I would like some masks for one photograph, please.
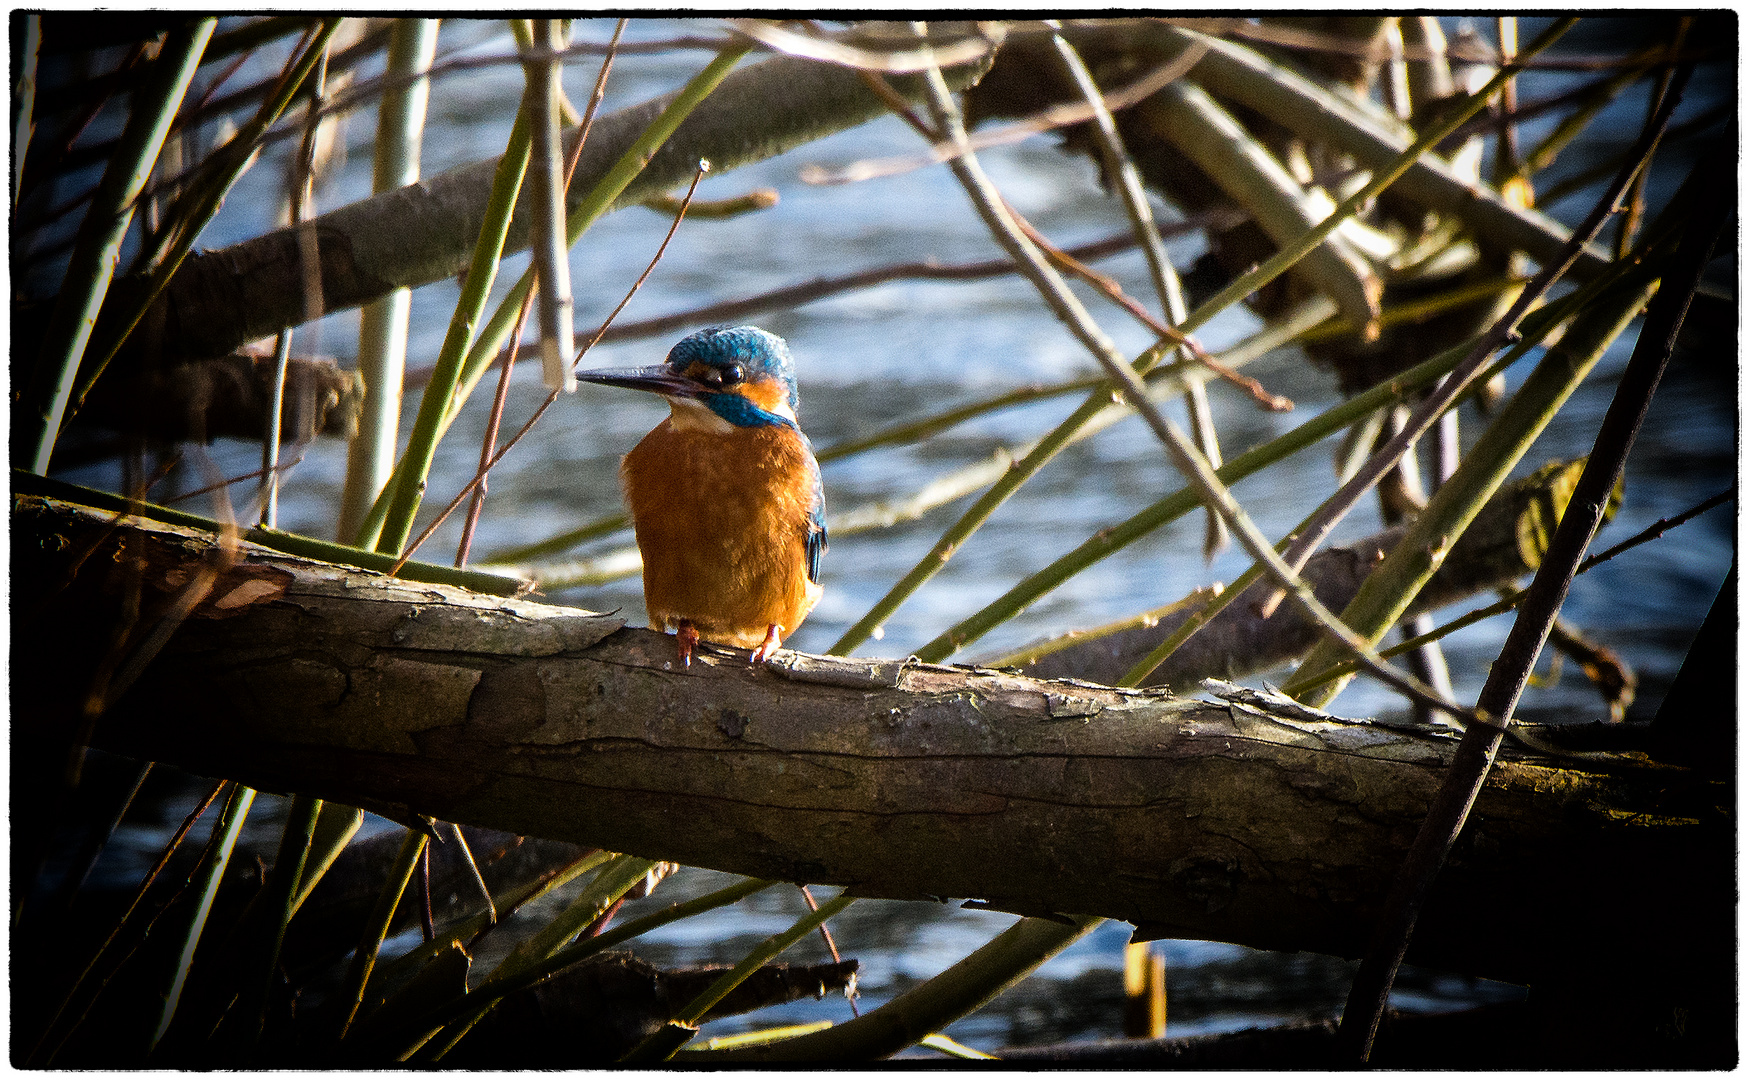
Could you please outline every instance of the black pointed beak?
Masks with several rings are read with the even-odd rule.
[[[575,374],[579,380],[599,384],[647,391],[673,397],[695,398],[700,396],[704,388],[694,380],[674,373],[664,365],[644,368],[624,369],[602,369],[579,371]]]

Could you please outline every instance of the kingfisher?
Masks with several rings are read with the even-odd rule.
[[[577,372],[579,380],[653,392],[664,396],[672,412],[624,457],[620,472],[642,559],[645,599],[651,628],[676,631],[680,661],[687,667],[700,640],[752,650],[751,663],[766,661],[801,624],[821,596],[820,563],[827,544],[822,481],[812,447],[797,421],[798,398],[792,357],[784,339],[753,326],[714,326],[684,338],[671,349],[664,364],[645,368]]]

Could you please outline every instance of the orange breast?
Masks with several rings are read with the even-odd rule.
[[[773,623],[785,638],[799,626],[822,592],[807,576],[806,544],[816,476],[807,447],[791,429],[778,425],[734,429],[727,433],[677,429],[665,419],[625,457],[621,472],[642,558],[646,604],[652,628],[670,629],[681,619],[690,620],[705,640],[746,648],[757,647]]]

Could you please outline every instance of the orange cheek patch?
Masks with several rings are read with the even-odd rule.
[[[764,379],[745,383],[741,389],[742,394],[755,405],[768,412],[778,411],[780,407],[788,407],[788,392],[784,384],[779,379]]]

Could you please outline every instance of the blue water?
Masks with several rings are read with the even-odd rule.
[[[1017,277],[970,283],[898,282],[755,319],[790,342],[800,369],[803,426],[821,447],[915,416],[1026,384],[1090,374],[1094,363]],[[917,152],[918,138],[890,117],[701,184],[701,199],[772,186],[782,202],[759,215],[686,224],[622,320],[641,319],[851,270],[931,257],[958,263],[999,254],[948,171],[938,167],[855,185],[816,188],[798,180],[800,168]],[[1005,506],[860,652],[901,657],[1092,534],[1180,486],[1149,431],[1132,419],[1066,451]],[[1728,505],[1579,579],[1564,617],[1622,655],[1643,679],[1635,717],[1651,716],[1732,561],[1735,511]],[[493,475],[475,553],[536,540],[619,510],[616,463],[666,407],[626,391],[587,387],[561,402]],[[1678,354],[1628,465],[1626,505],[1597,543],[1603,546],[1734,484],[1737,364],[1724,345],[1716,355]],[[1165,942],[1175,1035],[1227,1030],[1276,1019],[1333,1015],[1351,968],[1328,958],[1267,954],[1206,942]],[[1232,581],[1250,562],[1234,549],[1203,565],[1199,516],[1179,521],[1084,573],[967,651],[986,654],[1165,603],[1211,581]],[[1107,924],[1047,964],[1034,979],[949,1032],[979,1047],[1118,1033],[1123,924]],[[863,901],[833,923],[840,949],[862,961],[863,1010],[958,960],[1014,917],[928,905]],[[824,467],[828,503],[834,511],[909,493],[934,478],[1043,433],[1079,402],[1071,396],[983,417],[918,446],[884,449]],[[1125,217],[1088,165],[1039,139],[983,153],[985,168],[1017,208],[1060,244],[1083,242],[1123,229]],[[912,566],[967,503],[885,531],[835,539],[825,563],[825,597],[790,645],[822,652]],[[502,146],[521,87],[521,72],[508,65],[437,83],[426,142],[426,173],[489,156]],[[637,207],[604,218],[571,254],[580,327],[602,318],[646,265],[668,220]],[[1228,458],[1340,401],[1331,377],[1284,349],[1249,371],[1299,404],[1294,414],[1266,414],[1225,384],[1209,389]],[[778,889],[717,917],[675,924],[637,947],[658,964],[732,959],[803,910],[795,890]],[[1326,443],[1234,489],[1264,531],[1278,537],[1335,487]],[[1633,343],[1629,332],[1544,434],[1519,471],[1586,452]],[[282,489],[281,527],[330,537],[344,471],[344,444],[315,444]],[[706,62],[703,52],[621,58],[604,107],[618,108],[676,87]],[[473,471],[491,383],[440,448],[429,500],[440,506]],[[1458,699],[1472,701],[1510,624],[1495,618],[1446,640]],[[1444,1008],[1511,995],[1511,988],[1409,972],[1399,999],[1403,1007]],[[1549,179],[1569,174],[1636,129],[1645,107],[1642,88],[1622,96],[1606,123],[1561,156]],[[411,366],[432,362],[458,290],[447,281],[414,292]],[[1570,667],[1558,685],[1530,689],[1523,712],[1585,721],[1605,715],[1599,698]],[[318,196],[327,209],[368,194],[370,116],[351,125],[347,164]],[[238,191],[202,239],[211,248],[255,235],[273,224],[274,206]],[[642,617],[639,583],[634,579],[553,594],[551,601]],[[352,360],[357,312],[340,312],[299,333],[295,348]],[[446,22],[441,47],[487,53],[509,48],[502,23]],[[846,1001],[802,1002],[707,1031],[850,1016]],[[104,880],[134,880],[160,830],[129,827]],[[1332,706],[1348,716],[1400,712],[1401,700],[1361,680]],[[598,348],[586,367],[655,363],[672,342],[648,340]],[[1103,328],[1132,355],[1151,337],[1125,314],[1088,299]],[[516,374],[505,426],[519,425],[544,395],[532,364]],[[1145,303],[1152,295],[1139,254],[1099,264]],[[1239,340],[1259,324],[1232,311],[1202,332],[1211,349]],[[228,476],[257,467],[257,446],[220,442],[212,455]],[[657,892],[653,904],[708,890],[720,875],[694,870]],[[1653,204],[1671,194],[1688,161],[1671,151],[1652,176]],[[1522,100],[1547,96],[1585,76],[1542,72],[1523,79]],[[1677,123],[1733,90],[1697,80]],[[1337,543],[1381,528],[1371,502],[1342,524]],[[586,103],[596,68],[580,62],[565,72],[571,100]],[[653,40],[698,27],[654,20],[633,25],[632,39]],[[453,521],[421,553],[436,562],[452,558],[459,529]],[[114,470],[95,467],[66,474],[77,481],[113,487]],[[1185,268],[1202,250],[1193,238],[1171,245],[1173,261]],[[267,801],[253,826],[270,845],[275,808]],[[279,175],[284,145],[254,166],[261,176]],[[791,958],[823,959],[823,945],[811,937]],[[596,19],[577,35],[604,42],[611,26]],[[526,266],[525,255],[507,261],[498,292]],[[1532,145],[1554,120],[1525,124],[1522,143]],[[1556,208],[1567,221],[1588,209],[1581,196]],[[1462,435],[1472,442],[1485,421],[1466,411]],[[623,534],[582,550],[600,553],[630,542]],[[281,61],[266,49],[242,78]],[[418,405],[407,400],[402,433]]]

